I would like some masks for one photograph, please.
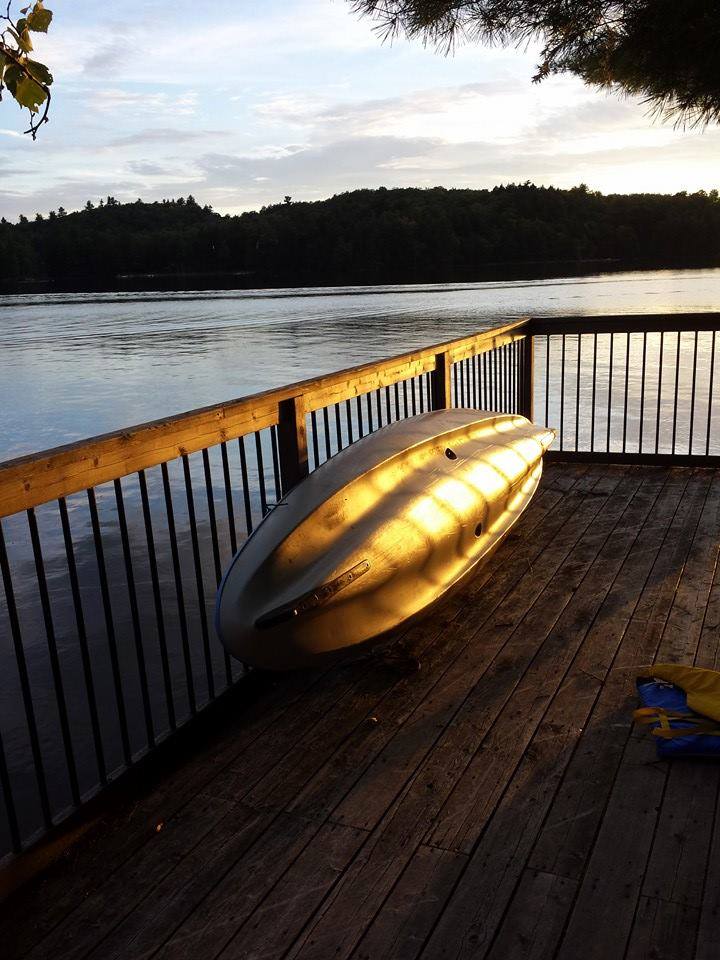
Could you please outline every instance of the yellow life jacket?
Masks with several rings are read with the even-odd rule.
[[[663,680],[679,687],[686,693],[688,707],[695,712],[720,723],[720,672],[708,669],[671,664],[654,664],[648,671],[648,675],[656,679]]]

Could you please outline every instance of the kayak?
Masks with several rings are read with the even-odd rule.
[[[233,558],[218,591],[215,622],[218,636],[230,654],[255,668],[285,670],[314,665],[355,647],[363,648],[431,608],[445,594],[465,581],[495,550],[527,506],[539,484],[543,456],[555,437],[553,430],[533,424],[522,416],[464,409],[431,411],[390,424],[348,446],[302,480],[271,510]]]

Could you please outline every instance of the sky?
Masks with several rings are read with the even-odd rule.
[[[313,200],[361,187],[433,186],[487,188],[510,181],[569,187],[582,183],[606,193],[693,191],[718,187],[719,128],[681,130],[654,120],[639,101],[595,91],[568,75],[533,85],[534,51],[461,46],[448,58],[414,41],[381,42],[370,20],[354,16],[346,0],[241,0],[99,3],[95,0],[46,0],[56,16],[47,37],[38,35],[35,56],[49,65],[55,77],[51,118],[34,143],[23,133],[27,118],[8,96],[0,105],[0,214],[10,219],[64,207],[69,211],[111,194],[122,201],[192,195],[223,213],[235,213],[282,201],[286,194],[297,200]]]

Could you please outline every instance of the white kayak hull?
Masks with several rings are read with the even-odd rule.
[[[422,613],[471,574],[494,551],[526,507],[540,480],[543,455],[555,437],[552,430],[534,425],[522,416],[457,409],[428,412],[391,424],[346,448],[303,480],[268,515],[235,556],[219,588],[216,612],[216,631],[227,650],[243,662],[262,669],[283,670],[311,665],[353,647],[368,644]]]

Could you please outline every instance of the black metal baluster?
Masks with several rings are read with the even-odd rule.
[[[114,487],[125,572],[138,671],[148,747],[155,746],[155,737],[146,666],[136,587],[130,547],[128,528],[120,479],[115,479]]]
[[[511,412],[518,413],[518,402],[517,385],[518,381],[517,374],[518,357],[517,348],[517,341],[513,340],[510,345],[510,371],[511,393],[511,403],[512,405]]]
[[[273,425],[269,428],[271,447],[271,452],[273,471],[273,482],[275,494],[275,502],[278,503],[282,496],[280,476],[278,447],[277,432],[277,425]]]
[[[348,443],[351,444],[354,442],[352,418],[352,411],[350,399],[345,399],[346,423],[348,435]]]
[[[246,533],[249,536],[253,529],[253,525],[251,504],[249,475],[247,461],[247,456],[245,446],[245,436],[238,437],[238,445],[240,458],[244,508],[246,525]]]
[[[402,385],[403,401],[404,417],[408,418],[409,414],[408,399],[408,386],[407,381],[403,381]],[[415,383],[415,379],[411,379],[411,389],[414,397],[416,381]]]
[[[74,611],[76,630],[87,697],[95,755],[100,783],[104,786],[107,782],[107,773],[98,712],[94,681],[90,659],[86,628],[74,549],[67,507],[65,498],[59,498],[58,503]]]
[[[625,378],[623,424],[623,429],[622,452],[626,453],[627,426],[628,424],[628,402],[629,380],[630,339],[630,335],[628,331],[626,334],[626,351]]]
[[[358,428],[359,438],[362,438],[364,435],[364,429],[361,398],[360,396],[356,396],[356,401],[358,424]]]
[[[592,382],[591,411],[591,438],[590,447],[592,453],[595,449],[594,445],[595,427],[596,394],[597,382],[597,333],[593,333],[593,359]]]
[[[613,367],[614,334],[610,333],[610,344],[608,374],[608,401],[607,424],[607,441],[606,448],[608,453],[610,452],[611,440],[611,426],[612,404]]]
[[[166,635],[165,623],[159,577],[151,512],[145,471],[141,469],[138,473],[140,487],[142,508],[148,551],[148,555],[155,614],[156,620],[167,711],[169,725],[172,730],[176,729],[176,719]]]
[[[233,555],[237,552],[237,538],[233,500],[232,493],[232,485],[229,466],[229,461],[226,442],[222,441],[220,445],[226,505],[231,551]]]
[[[709,455],[711,438],[711,431],[714,379],[715,357],[715,351],[716,331],[712,331],[711,356],[709,379],[708,412],[707,423],[706,448],[706,456]]]
[[[694,341],[693,364],[691,394],[690,419],[689,424],[689,440],[688,453],[692,455],[695,406],[696,389],[697,367],[698,339],[698,331],[694,331]]]
[[[561,372],[560,395],[560,450],[564,450],[564,428],[565,384],[565,369],[566,347],[566,335],[562,333],[561,350]]]
[[[189,707],[192,715],[197,712],[193,673],[183,587],[173,503],[167,463],[161,463],[161,470],[166,511],[177,602],[180,632],[188,695]]]
[[[219,545],[212,479],[209,451],[205,447],[202,452],[203,465],[212,549],[216,586],[219,587],[222,577],[222,570]],[[226,679],[228,687],[232,681],[232,672],[230,658],[228,652],[223,648]],[[278,480],[276,473],[276,495],[279,500]]]
[[[188,455],[184,454],[182,458],[191,542],[200,619],[201,635],[206,671],[209,700],[215,699],[215,687],[212,660],[210,651],[205,592],[200,552],[191,475]]]
[[[498,373],[498,382],[499,408],[502,413],[507,411],[506,393],[505,362],[505,349],[504,345],[497,349]]]
[[[511,412],[511,380],[510,357],[510,345],[506,344],[503,348],[504,360],[505,394],[505,412]]]
[[[643,332],[643,348],[642,355],[641,378],[640,403],[640,422],[639,431],[638,452],[642,453],[644,425],[645,399],[646,371],[647,337],[647,332]]]
[[[550,336],[549,333],[546,337],[546,351],[545,374],[545,426],[549,425],[549,407],[550,385],[550,345],[551,343]]]
[[[656,424],[655,453],[658,454],[659,444],[659,436],[661,409],[661,398],[663,374],[664,337],[664,331],[660,332],[660,349],[659,362],[658,385],[657,405]]]
[[[323,420],[323,429],[324,441],[325,457],[326,461],[330,459],[331,455],[330,425],[329,420],[329,414],[327,406],[322,408]]]
[[[0,784],[2,791],[8,829],[10,834],[11,848],[14,853],[18,853],[22,848],[22,843],[9,773],[3,739],[0,731]]]
[[[127,723],[127,716],[122,684],[117,644],[111,605],[108,579],[96,498],[94,488],[89,488],[87,493],[101,594],[115,696],[119,722],[124,761],[129,766],[132,760]]]
[[[44,826],[48,830],[52,825],[52,818],[47,786],[47,782],[40,744],[37,723],[28,672],[10,567],[7,553],[2,524],[0,519],[0,571],[2,577],[13,647],[20,684],[35,774]]]
[[[577,362],[576,383],[575,426],[575,451],[579,451],[579,428],[580,406],[581,384],[581,352],[582,334],[577,334]]]
[[[37,522],[34,508],[29,508],[27,512],[34,561],[44,623],[52,676],[68,775],[73,803],[77,807],[80,803],[80,793],[66,701],[58,654],[55,632]]]
[[[401,418],[400,409],[400,385],[397,381],[394,385],[394,394],[395,416],[396,421]],[[406,381],[402,381],[404,387]]]
[[[317,469],[320,464],[319,455],[319,445],[317,433],[317,420],[316,411],[312,410],[310,415],[311,423],[311,428],[312,446],[314,462],[313,469]]]
[[[368,419],[368,433],[374,432],[374,425],[372,408],[371,395],[370,393],[366,393],[366,403]]]
[[[269,511],[267,500],[262,447],[262,439],[259,431],[254,433],[255,441],[256,459],[258,470],[258,482],[262,517],[266,516]],[[313,430],[314,437],[316,437],[316,430]]]
[[[342,432],[340,410],[340,406],[337,402],[334,404],[335,424],[337,443],[337,450],[339,451],[343,449],[344,445],[342,436]]]
[[[411,393],[411,402],[412,414],[413,416],[417,414],[417,403],[416,392],[419,392],[419,396],[420,412],[424,412],[425,406],[423,395],[424,382],[423,381],[423,375],[421,375],[419,381],[414,379],[413,381]],[[428,401],[427,408],[429,411],[432,407]]]
[[[680,356],[681,344],[681,333],[677,332],[677,339],[676,357],[675,370],[674,396],[673,407],[673,420],[672,439],[671,452],[675,455],[676,447],[677,419],[678,405],[679,381]]]
[[[386,421],[388,424],[392,422],[392,414],[390,392],[390,387],[386,385],[385,390],[385,405]],[[395,383],[395,389],[397,392],[397,383]]]
[[[382,428],[383,424],[382,410],[381,397],[381,391],[379,387],[375,392],[375,396],[377,412],[378,429]],[[370,397],[370,394],[367,395]]]

